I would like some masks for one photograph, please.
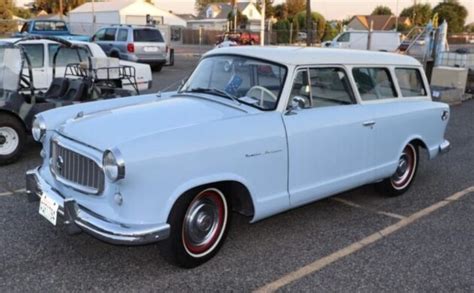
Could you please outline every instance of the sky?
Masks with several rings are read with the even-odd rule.
[[[355,14],[370,14],[377,5],[385,5],[390,7],[395,14],[397,10],[397,1],[398,3],[398,11],[401,13],[402,9],[413,4],[414,0],[333,0],[311,0],[312,9],[322,13],[325,18],[330,20],[335,19],[342,19]],[[175,13],[193,13],[195,0],[155,0],[155,3],[160,9],[171,10]],[[474,22],[474,0],[460,0],[460,3],[464,5],[468,10],[469,14],[467,19],[467,23]],[[442,1],[439,0],[418,0],[417,3],[431,3],[433,7],[438,3]],[[275,3],[279,3],[284,2],[284,0],[275,0]]]

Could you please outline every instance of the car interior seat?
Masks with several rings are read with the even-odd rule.
[[[61,97],[65,94],[68,89],[69,85],[69,80],[65,78],[54,78],[50,86],[46,92],[42,95],[37,96],[36,99],[37,102],[41,102],[47,100],[52,100],[57,99]]]
[[[69,80],[69,86],[66,92],[61,98],[61,100],[70,101],[81,101],[85,99],[86,89],[87,91],[86,84],[83,80],[79,79]]]

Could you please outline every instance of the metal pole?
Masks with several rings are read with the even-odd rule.
[[[306,9],[306,30],[307,32],[306,45],[311,47],[313,39],[312,24],[311,5],[311,0],[307,0]]]
[[[260,0],[262,1],[262,5],[261,14],[262,14],[261,18],[261,22],[260,27],[261,25],[260,32],[260,45],[263,46],[264,46],[265,28],[265,21],[266,5],[266,1],[264,0]]]
[[[91,2],[92,18],[92,34],[96,33],[95,32],[96,17],[95,12],[95,1],[93,0]]]
[[[59,9],[60,19],[63,20],[63,0],[60,0],[59,3]]]
[[[395,29],[398,33],[399,19],[399,0],[397,0],[396,5],[396,20]]]
[[[370,23],[369,31],[368,33],[367,50],[371,50],[372,35],[373,27],[373,22],[374,24],[373,19]]]

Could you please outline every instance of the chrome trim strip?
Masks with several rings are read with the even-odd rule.
[[[102,163],[98,163],[96,159],[89,156],[83,153],[79,150],[73,150],[58,140],[58,137],[52,137],[50,145],[50,156],[49,169],[55,180],[73,189],[73,190],[91,195],[98,195],[102,193],[105,187],[105,176],[103,168]],[[80,175],[77,171],[75,175],[72,169],[66,170],[68,172],[67,177],[70,178],[74,175],[78,178],[76,181],[80,182],[80,176],[86,176],[84,168],[85,160],[89,159],[97,165],[98,169],[102,170],[103,178],[103,183],[99,182],[99,176],[95,178],[98,188],[91,187],[82,185],[65,178],[61,175],[57,174],[53,165],[55,162],[53,158],[60,155],[55,153],[59,150],[52,146],[56,145],[69,151],[65,154],[61,154],[64,156],[66,154],[68,162],[74,161],[77,170],[82,170]]]
[[[449,141],[448,140],[444,140],[439,146],[439,152],[440,154],[444,154],[450,151],[451,147],[451,145]]]

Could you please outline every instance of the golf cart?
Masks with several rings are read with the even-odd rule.
[[[41,38],[45,37],[27,37],[14,42],[0,42],[0,165],[5,165],[14,162],[21,156],[26,140],[26,136],[30,133],[35,115],[46,110],[79,103],[135,95],[139,93],[135,77],[135,68],[128,66],[120,66],[117,61],[110,58],[92,58],[89,51],[84,46],[76,45],[62,39],[50,38],[59,44],[53,58],[53,81],[46,92],[37,91],[34,87],[32,69],[30,58],[23,48],[18,43],[22,41]],[[80,63],[67,65],[64,76],[56,77],[56,61],[58,54],[65,53],[64,49],[69,54],[75,54],[79,57]],[[120,87],[131,84],[134,90],[126,90]]]

